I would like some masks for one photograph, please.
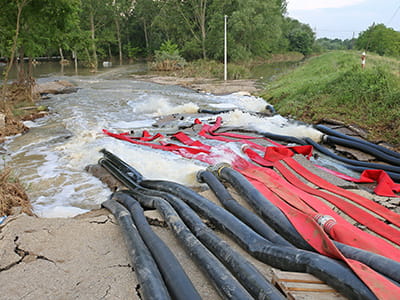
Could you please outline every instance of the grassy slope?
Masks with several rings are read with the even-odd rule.
[[[366,68],[362,71],[360,54],[352,51],[334,51],[310,58],[293,71],[283,75],[268,85],[262,96],[274,105],[278,112],[283,115],[290,115],[297,119],[312,123],[316,123],[323,118],[331,118],[362,127],[370,133],[369,138],[373,140],[384,140],[394,144],[400,143],[400,61],[371,54],[367,56]]]

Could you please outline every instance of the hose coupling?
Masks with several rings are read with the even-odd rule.
[[[324,134],[322,134],[321,139],[322,144],[323,143],[327,143],[328,137],[328,135]]]
[[[318,214],[314,216],[314,220],[323,228],[326,233],[329,233],[334,225],[336,224],[336,220],[331,216],[327,215]]]
[[[230,168],[231,166],[230,164],[223,162],[225,163],[221,163],[207,167],[207,171],[209,171],[213,173],[215,175],[219,177],[220,177],[220,172],[221,174],[222,169],[227,167]]]
[[[250,146],[248,144],[244,144],[241,146],[241,150],[244,154],[245,152]]]
[[[206,172],[203,170],[199,170],[201,171],[196,172],[196,179],[198,183],[204,183],[204,181],[202,177],[203,172]],[[206,171],[208,171],[207,169]]]

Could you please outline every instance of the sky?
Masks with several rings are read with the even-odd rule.
[[[287,6],[288,16],[297,20],[310,26],[316,34],[317,38],[327,37],[328,38],[350,39],[353,37],[357,38],[360,33],[365,30],[374,23],[378,24],[382,23],[386,26],[395,30],[400,31],[400,0],[287,0]]]

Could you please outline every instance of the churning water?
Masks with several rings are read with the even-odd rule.
[[[99,150],[105,148],[114,153],[136,168],[148,179],[167,179],[190,185],[196,185],[195,173],[204,167],[203,163],[185,159],[171,153],[130,144],[107,136],[102,133],[103,128],[115,132],[134,130],[140,132],[145,129],[153,132],[175,132],[171,127],[153,127],[158,118],[175,113],[195,114],[199,108],[216,110],[237,108],[238,110],[221,115],[225,125],[234,126],[276,133],[319,138],[320,133],[309,127],[296,125],[279,116],[261,118],[243,111],[255,112],[265,110],[266,102],[259,98],[235,94],[220,96],[208,94],[200,94],[188,89],[176,86],[167,86],[133,80],[129,78],[130,67],[118,68],[98,75],[42,78],[39,82],[61,79],[73,82],[79,89],[77,93],[53,96],[39,103],[50,107],[51,114],[41,119],[25,123],[31,129],[25,134],[8,139],[5,145],[7,153],[7,164],[16,170],[21,181],[26,187],[36,214],[43,217],[68,217],[96,208],[110,196],[110,190],[96,178],[84,171],[85,166],[96,163],[101,156]],[[215,115],[207,118],[215,119]]]

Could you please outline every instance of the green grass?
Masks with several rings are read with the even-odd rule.
[[[310,58],[294,70],[283,75],[267,85],[265,92],[261,95],[276,107],[278,112],[283,115],[289,115],[297,119],[311,123],[316,123],[324,118],[335,119],[349,124],[356,125],[368,130],[370,140],[384,140],[393,144],[400,144],[400,61],[395,59],[387,58],[372,54],[368,54],[366,68],[361,70],[361,61],[359,52],[349,51],[334,51]]]

